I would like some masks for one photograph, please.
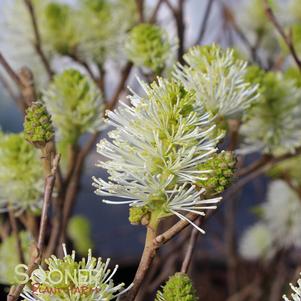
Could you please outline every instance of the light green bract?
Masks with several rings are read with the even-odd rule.
[[[74,144],[80,136],[86,132],[95,132],[103,128],[104,125],[103,120],[104,109],[105,107],[99,91],[93,81],[78,71],[73,69],[69,69],[60,74],[56,75],[49,87],[44,93],[43,100],[48,110],[51,115],[54,126],[56,127],[59,138]]]
[[[8,205],[18,213],[28,209],[34,211],[41,207],[43,190],[44,190],[43,171],[38,151],[30,144],[25,139],[23,133],[17,134],[5,134],[0,131],[0,207],[2,211],[6,211]]]
[[[0,246],[0,283],[4,284],[11,285],[16,283],[15,274],[15,267],[20,263],[17,250],[17,242],[15,237],[16,236],[12,235],[4,239]],[[23,253],[25,258],[25,262],[28,263],[29,259],[29,253],[31,241],[32,239],[29,233],[22,230],[19,234],[20,239]]]
[[[232,49],[225,50],[214,44],[206,46],[197,46],[190,49],[184,56],[184,60],[187,65],[178,64],[176,69],[174,75],[187,89],[195,91],[196,96],[206,109],[221,118],[231,118],[241,114],[258,96],[257,91],[257,86],[250,83],[245,80],[245,76],[247,72],[247,62],[238,59]]]
[[[175,215],[182,219],[187,219],[182,213],[193,212],[204,216],[204,209],[214,209],[221,198],[203,199],[202,194],[206,191],[195,184],[201,179],[207,179],[209,171],[198,168],[199,165],[209,159],[216,150],[216,146],[223,135],[218,134],[212,121],[212,116],[203,110],[194,93],[188,91],[179,83],[158,78],[158,82],[154,82],[149,86],[144,83],[141,83],[146,95],[141,97],[135,94],[129,97],[132,106],[123,103],[113,112],[108,112],[109,124],[116,129],[108,133],[111,140],[103,139],[97,145],[98,153],[105,157],[108,161],[99,161],[98,166],[106,169],[109,174],[109,181],[94,177],[94,185],[96,189],[96,194],[103,196],[118,196],[129,200],[113,201],[104,200],[104,202],[114,204],[127,203],[131,206],[146,206],[153,216],[160,218]],[[203,230],[194,225],[202,232]]]
[[[88,257],[78,262],[75,259],[75,251],[70,255],[67,253],[65,245],[63,245],[64,255],[63,259],[59,259],[54,255],[45,260],[46,266],[45,270],[42,266],[32,272],[30,283],[26,285],[21,295],[25,301],[109,301],[114,299],[129,290],[132,285],[124,289],[124,284],[115,285],[112,279],[118,268],[117,264],[112,271],[109,268],[110,258],[103,262],[101,258],[96,258],[92,257],[91,250],[88,251]]]
[[[260,96],[258,100],[248,111],[244,117],[244,121],[241,128],[241,134],[245,137],[246,151],[260,149],[265,153],[269,153],[275,155],[280,155],[289,152],[293,152],[297,147],[301,145],[301,89],[297,87],[294,81],[286,79],[281,73],[276,73],[268,72],[262,77],[260,85]]]
[[[145,23],[135,26],[130,32],[125,45],[127,54],[129,59],[137,66],[142,67],[146,67],[156,72],[158,72],[163,69],[167,60],[171,53],[171,45],[169,41],[167,32],[163,29],[156,25],[152,24]]]
[[[162,291],[158,291],[155,301],[198,301],[197,293],[193,286],[192,282],[188,276],[186,274],[182,273],[176,273],[175,275],[171,276],[164,286],[162,287]]]

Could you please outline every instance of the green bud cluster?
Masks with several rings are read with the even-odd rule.
[[[236,158],[233,152],[228,151],[224,151],[213,155],[211,159],[204,163],[198,167],[202,170],[209,170],[210,172],[207,178],[208,179],[200,180],[197,183],[198,185],[206,189],[206,195],[213,195],[218,194],[222,192],[230,185],[234,175],[236,162]]]
[[[45,106],[39,102],[34,103],[27,109],[24,124],[24,136],[26,140],[35,146],[40,148],[45,146],[47,142],[51,141],[54,137],[54,129],[52,125],[51,117],[48,112]]]
[[[149,211],[147,207],[145,206],[141,206],[143,207],[130,207],[129,210],[129,220],[131,224],[136,225],[140,224],[142,223],[142,219],[148,215],[149,213]]]
[[[157,294],[155,301],[196,301],[198,300],[197,293],[193,286],[191,279],[185,274],[183,273],[176,273],[175,275],[171,276],[164,286],[163,287],[161,292],[160,290]]]
[[[140,24],[133,28],[128,37],[126,44],[126,49],[128,57],[134,64],[140,67],[146,67],[156,72],[160,71],[165,65],[167,59],[170,53],[171,47],[167,34],[165,30],[156,25],[145,23],[144,24]]]

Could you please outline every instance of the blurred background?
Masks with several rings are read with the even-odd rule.
[[[257,286],[263,276],[270,280],[264,283],[272,290],[273,286],[283,288],[286,282],[292,280],[300,255],[300,251],[290,249],[289,257],[286,252],[280,253],[268,262],[258,258],[250,260],[241,254],[241,241],[245,232],[260,219],[260,207],[267,199],[267,188],[271,176],[261,174],[251,179],[237,191],[232,190],[224,192],[224,199],[219,208],[203,227],[206,231],[206,235],[199,235],[189,272],[202,301],[226,300],[230,301],[247,300],[280,300],[283,291],[275,289],[274,294],[267,293]],[[162,5],[157,8],[157,1],[149,0],[144,4],[145,16],[150,16],[157,9],[156,23],[166,29],[171,40],[176,41],[178,35],[175,17],[168,4],[177,9],[179,2],[184,24],[184,50],[196,44],[204,45],[216,42],[223,47],[234,47],[241,57],[268,70],[294,65],[293,60],[285,51],[279,36],[269,24],[264,13],[263,1],[258,0],[206,0],[162,1]],[[105,258],[109,257],[121,266],[116,279],[130,283],[135,273],[144,246],[145,230],[143,226],[132,226],[128,220],[128,207],[103,204],[100,197],[93,193],[92,176],[105,178],[107,174],[95,165],[100,158],[94,145],[86,158],[72,215],[86,218],[84,223],[88,222],[88,234],[91,238],[94,254]],[[16,72],[26,65],[33,71],[36,88],[40,91],[47,88],[47,76],[39,57],[33,52],[31,28],[26,25],[26,19],[21,0],[0,0],[0,52]],[[191,228],[187,227],[180,236],[167,244],[161,249],[148,278],[149,282],[137,300],[153,300],[154,292],[168,277],[179,270],[191,235]],[[0,65],[0,127],[4,133],[17,133],[23,130],[23,111],[17,107],[14,99],[17,94],[17,88]],[[110,56],[103,65],[106,73],[105,83],[106,99],[110,100],[114,95],[120,78],[120,74],[126,64],[126,58],[121,55],[121,59]],[[276,15],[284,26],[301,25],[301,1],[271,1],[277,4]],[[87,68],[69,55],[55,54],[52,58],[51,66],[54,71],[59,73],[71,67],[89,75]],[[136,75],[145,79],[150,76],[143,68],[134,66],[125,85],[139,92]],[[260,158],[260,152],[254,152],[243,157],[239,165],[246,166]],[[91,58],[88,62],[93,73],[98,74],[97,65]],[[84,134],[80,139],[80,145],[85,145],[91,134]],[[235,265],[234,271],[236,282],[231,284],[230,266]],[[277,265],[278,257],[285,257],[286,268]],[[129,90],[123,89],[118,98],[125,101]],[[59,1],[72,6],[79,5],[76,1]],[[173,51],[174,57],[171,61],[171,65],[176,61],[177,53],[176,47]],[[106,136],[107,130],[98,135],[97,141]],[[5,292],[5,286],[1,286],[1,291]],[[231,211],[228,207],[231,199]],[[169,223],[176,223],[176,218]],[[293,11],[299,16],[293,16]]]

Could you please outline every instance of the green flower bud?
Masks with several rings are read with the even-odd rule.
[[[126,44],[126,49],[128,57],[134,64],[140,67],[147,67],[153,71],[158,72],[164,68],[167,60],[170,54],[171,49],[171,45],[168,39],[168,36],[165,30],[156,25],[144,23],[145,24],[140,24],[133,28],[128,37]]]
[[[39,102],[35,102],[27,109],[24,124],[24,136],[26,140],[35,146],[39,148],[45,147],[46,143],[52,140],[54,136],[54,127],[53,129],[51,118],[44,105]]]
[[[186,274],[182,273],[176,273],[175,275],[171,276],[164,286],[162,287],[162,291],[157,292],[156,301],[196,301],[198,300],[197,293],[193,286],[192,282],[188,276]]]
[[[90,223],[88,219],[82,216],[76,215],[78,216],[73,216],[70,220],[68,224],[67,232],[69,237],[70,237],[74,245],[76,250],[82,255],[84,255],[88,249],[92,249],[93,247],[93,243],[91,239],[91,227]]]
[[[69,69],[55,76],[47,91],[44,94],[43,99],[52,117],[53,123],[57,130],[59,139],[67,141],[72,144],[76,142],[79,137],[86,132],[95,132],[99,130],[104,126],[103,119],[104,111],[105,107],[100,93],[94,82],[78,71],[73,69]]]
[[[236,158],[233,152],[225,151],[213,155],[211,159],[204,163],[199,166],[199,170],[208,170],[209,172],[208,177],[201,179],[196,183],[200,186],[206,189],[206,195],[214,195],[222,192],[230,185],[234,175],[236,162]]]
[[[136,225],[140,224],[142,223],[142,219],[145,218],[147,219],[149,214],[149,211],[147,207],[145,206],[141,206],[143,207],[130,207],[129,210],[129,220],[131,224]]]
[[[10,285],[15,283],[15,267],[20,263],[18,255],[16,251],[17,247],[17,242],[15,236],[11,235],[4,240],[0,245],[0,284],[6,284]],[[19,234],[21,242],[21,245],[25,261],[25,263],[28,263],[29,259],[31,241],[31,237],[29,233],[22,230]]]

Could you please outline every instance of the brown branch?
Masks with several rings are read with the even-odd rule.
[[[5,89],[10,97],[11,97],[19,108],[23,111],[24,111],[24,107],[22,101],[21,103],[20,97],[16,95],[12,88],[6,79],[5,77],[0,74],[0,81],[2,85]]]
[[[154,222],[150,222],[150,223],[147,227],[147,231],[143,253],[135,276],[133,282],[133,286],[129,292],[122,297],[121,296],[121,301],[134,301],[135,298],[149,269],[153,259],[155,257],[156,251],[156,247],[154,243],[154,242],[156,235],[158,225],[158,221],[157,218]]]
[[[148,22],[151,23],[155,23],[158,13],[162,4],[163,4],[164,0],[158,0],[158,1],[150,17]]]
[[[174,18],[176,25],[178,40],[178,60],[180,63],[184,63],[183,60],[183,56],[185,49],[185,33],[184,12],[184,8],[185,0],[178,0],[178,7],[176,8],[173,7],[169,0],[164,0],[166,5],[170,10]]]
[[[35,89],[33,73],[30,69],[26,67],[22,67],[18,74],[23,86],[21,90],[21,92],[25,108],[29,107],[33,102],[37,101],[36,89]]]
[[[55,183],[56,173],[60,158],[60,155],[56,155],[53,161],[53,164],[51,172],[45,179],[45,183],[44,196],[42,212],[40,224],[39,233],[36,249],[32,257],[32,259],[27,271],[28,276],[30,276],[34,270],[38,267],[41,262],[44,248],[44,242],[46,233],[48,214],[48,209],[51,199],[53,190]],[[15,289],[11,289],[7,297],[7,301],[16,301],[20,295],[25,285],[26,284],[19,284]]]
[[[23,84],[18,75],[13,69],[8,62],[4,57],[0,51],[0,63],[11,79],[15,82],[17,86],[21,89],[23,88]]]
[[[50,79],[51,79],[54,74],[54,73],[51,68],[47,58],[43,50],[42,46],[42,42],[40,32],[38,26],[36,15],[35,11],[34,6],[31,0],[24,0],[24,2],[29,12],[31,19],[33,29],[35,38],[34,45],[35,49],[41,60]]]
[[[122,72],[120,80],[115,92],[111,100],[107,105],[107,109],[109,110],[113,110],[116,106],[119,100],[120,95],[124,89],[125,87],[126,82],[130,74],[133,64],[129,62],[128,62],[124,68]]]
[[[201,25],[199,34],[197,40],[195,44],[200,44],[202,41],[204,37],[206,31],[209,18],[212,9],[212,5],[214,1],[215,0],[208,0],[203,19]]]
[[[88,63],[83,60],[74,53],[69,53],[68,56],[76,63],[80,65],[84,68],[95,83],[97,83],[97,78],[95,76]]]
[[[183,273],[187,273],[190,265],[195,247],[197,241],[199,236],[199,231],[195,228],[193,228],[191,232],[190,239],[187,248],[186,252],[181,268],[181,272]],[[198,227],[200,224],[200,219],[198,218],[195,222],[195,223]]]
[[[139,17],[139,21],[142,22],[144,22],[144,0],[136,0],[136,4]]]
[[[301,71],[301,61],[297,54],[297,52],[293,43],[291,33],[288,35],[286,34],[284,29],[277,19],[273,12],[273,11],[269,4],[268,0],[263,0],[263,2],[265,10],[266,15],[274,26],[283,39],[285,43],[289,49],[300,71]]]
[[[252,60],[260,65],[260,60],[257,54],[257,49],[260,42],[260,37],[258,36],[256,40],[255,45],[252,45],[252,44],[239,26],[231,9],[227,5],[223,4],[223,10],[224,16],[226,20],[233,28],[237,35],[248,50],[250,53]]]
[[[18,227],[15,215],[14,214],[13,209],[9,208],[8,207],[9,218],[13,234],[14,235],[16,240],[16,244],[19,261],[20,263],[25,264],[24,253],[23,255],[22,245],[18,229]]]
[[[15,83],[18,87],[20,89],[23,101],[22,107],[23,111],[28,106],[34,101],[36,101],[36,93],[35,91],[33,75],[30,69],[26,67],[21,68],[21,70],[17,73],[16,73],[1,53],[0,54],[0,63],[9,76]]]

